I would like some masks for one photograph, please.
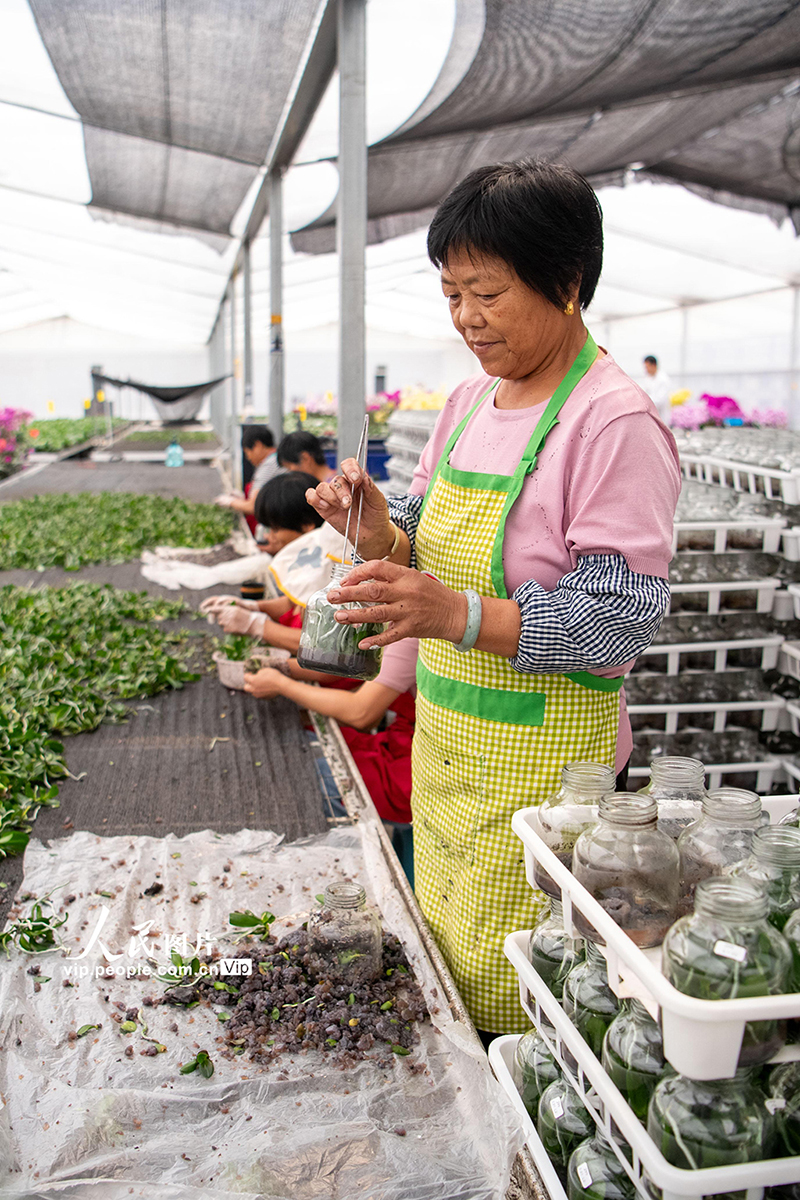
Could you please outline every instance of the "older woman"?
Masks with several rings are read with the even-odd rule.
[[[480,362],[481,373],[455,388],[420,459],[409,496],[388,503],[351,458],[342,464],[342,474],[309,494],[309,502],[340,531],[358,487],[365,493],[359,550],[364,558],[331,601],[369,601],[368,611],[341,610],[337,620],[388,622],[387,631],[362,645],[385,645],[412,635],[421,638],[412,795],[417,896],[477,1027],[488,1033],[519,1031],[528,1025],[501,945],[507,932],[529,926],[538,903],[525,881],[520,844],[509,829],[512,813],[555,792],[563,764],[584,759],[624,769],[632,744],[620,688],[634,658],[652,642],[667,607],[672,521],[681,483],[675,444],[649,398],[588,335],[580,313],[591,302],[602,265],[602,217],[588,182],[567,167],[526,160],[479,169],[464,179],[441,204],[430,227],[428,245],[456,328]]]

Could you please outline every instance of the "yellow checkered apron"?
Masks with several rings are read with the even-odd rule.
[[[521,842],[511,832],[510,818],[516,809],[540,802],[557,790],[564,763],[583,760],[615,765],[621,680],[605,680],[589,674],[526,674],[515,671],[506,658],[473,649],[463,654],[447,641],[423,638],[420,645],[416,729],[412,751],[415,893],[477,1028],[504,1034],[523,1031],[530,1024],[520,1005],[515,973],[502,952],[503,941],[508,932],[530,927],[545,898],[526,883]],[[457,471],[449,465],[450,452],[485,395],[451,436],[429,486],[416,539],[417,564],[457,591],[472,587],[481,595],[507,598],[502,565],[505,520],[566,398],[597,356],[591,336],[548,405],[513,477]]]

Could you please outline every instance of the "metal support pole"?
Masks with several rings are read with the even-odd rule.
[[[338,0],[338,24],[337,33],[340,101],[339,112],[339,185],[336,226],[339,261],[339,375],[338,401],[338,460],[354,455],[359,441],[365,410],[365,262],[367,215],[366,63],[366,0]]]
[[[798,408],[798,375],[800,371],[800,363],[798,359],[798,352],[800,348],[800,285],[795,284],[792,289],[792,308],[790,338],[789,369],[789,382],[787,410],[789,428],[798,428],[797,412]]]
[[[269,425],[275,438],[280,441],[283,429],[284,399],[284,357],[282,319],[283,311],[283,215],[282,194],[283,182],[281,169],[274,169],[270,175],[269,207],[270,253],[270,300],[271,312],[269,378]]]
[[[252,291],[251,268],[251,250],[250,241],[245,241],[243,248],[243,281],[244,303],[244,345],[243,349],[244,385],[244,408],[247,412],[252,404],[253,359],[252,342]]]
[[[680,353],[680,365],[679,370],[681,385],[683,388],[687,388],[687,378],[686,380],[688,355],[689,307],[685,304],[681,309],[681,330]]]
[[[241,488],[241,473],[240,458],[237,434],[238,415],[237,346],[237,278],[234,274],[230,288],[229,316],[230,320],[230,363],[231,377],[230,404],[228,418],[228,442],[231,458],[231,477],[234,487]]]

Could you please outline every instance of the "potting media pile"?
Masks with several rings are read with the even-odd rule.
[[[479,1050],[454,1019],[416,931],[388,873],[374,826],[366,822],[286,845],[276,834],[243,830],[235,834],[193,833],[183,838],[101,837],[83,831],[45,846],[32,839],[25,856],[25,877],[10,920],[50,895],[42,910],[69,919],[56,933],[64,948],[28,955],[14,945],[0,966],[0,1194],[18,1200],[36,1195],[163,1198],[268,1196],[274,1200],[320,1200],[360,1196],[381,1200],[501,1200],[521,1137],[513,1110]],[[306,973],[304,921],[327,883],[350,879],[364,883],[370,903],[381,912],[385,932],[383,977],[345,996],[326,995],[325,982]],[[274,913],[268,940],[235,938],[247,930],[229,923],[231,912]],[[174,966],[176,957],[190,965],[185,993],[156,978]],[[214,968],[198,989],[191,968],[195,950]],[[301,1001],[327,1022],[315,1030],[313,1015],[297,1016]],[[178,992],[178,1005],[161,1002],[166,991]],[[420,1019],[419,984],[429,1015]],[[251,964],[254,974],[241,976],[238,962]]]

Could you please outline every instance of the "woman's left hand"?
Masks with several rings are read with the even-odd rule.
[[[244,690],[257,698],[269,699],[282,694],[282,687],[287,677],[274,668],[266,667],[253,674],[244,673]]]
[[[448,588],[429,574],[381,560],[374,560],[358,566],[347,575],[338,589],[329,589],[328,598],[333,605],[353,602],[368,603],[369,607],[351,610],[343,609],[337,611],[336,618],[341,623],[389,623],[386,631],[375,637],[367,638],[359,644],[364,649],[388,645],[409,637],[436,638],[458,642],[463,638],[467,622],[468,604],[465,596]]]

